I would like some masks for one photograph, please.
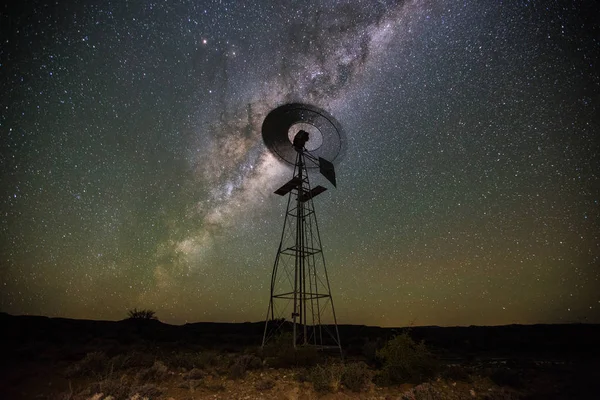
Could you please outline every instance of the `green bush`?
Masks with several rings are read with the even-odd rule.
[[[406,332],[396,336],[385,344],[383,348],[377,351],[377,357],[381,360],[383,365],[380,382],[386,382],[391,384],[410,383],[420,383],[433,377],[438,369],[438,364],[435,358],[425,345],[424,342],[416,343]]]
[[[349,389],[354,392],[359,392],[366,388],[372,378],[366,364],[362,362],[358,363],[350,363],[345,365],[343,371],[341,379],[343,385]]]

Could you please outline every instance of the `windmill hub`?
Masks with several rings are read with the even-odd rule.
[[[303,130],[301,130],[294,136],[293,143],[293,147],[297,150],[295,151],[301,152],[303,151],[306,144],[309,140],[309,133]]]
[[[309,151],[314,151],[319,149],[323,144],[323,136],[317,127],[308,123],[304,122],[300,122],[292,125],[288,131],[288,136],[290,143],[294,144],[293,143],[296,136],[300,131],[304,131],[308,133],[309,137],[308,141],[304,145],[305,149]]]

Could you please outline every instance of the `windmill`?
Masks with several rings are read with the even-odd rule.
[[[343,155],[346,142],[341,127],[331,115],[316,107],[304,104],[287,104],[272,110],[265,119],[262,126],[262,135],[267,148],[280,159],[294,168],[292,179],[276,190],[275,194],[288,197],[282,233],[271,276],[269,304],[265,323],[262,346],[282,333],[291,330],[293,347],[312,346],[321,349],[341,349],[338,327],[313,200],[327,189],[320,185],[311,188],[309,171],[317,169],[330,183],[336,186],[335,172],[333,163]]]

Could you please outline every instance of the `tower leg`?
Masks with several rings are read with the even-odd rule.
[[[303,152],[299,150],[292,180],[287,184],[290,185],[287,206],[281,238],[272,272],[269,303],[263,336],[262,347],[275,337],[287,331],[291,333],[291,346],[313,346],[319,349],[337,349],[341,352],[341,346],[335,311],[314,206],[313,199]],[[287,318],[291,318],[291,323],[284,322]]]

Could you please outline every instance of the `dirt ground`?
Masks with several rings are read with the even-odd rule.
[[[266,368],[246,372],[243,378],[234,379],[214,371],[174,369],[168,369],[160,376],[152,376],[139,385],[140,369],[132,369],[116,372],[112,371],[102,376],[65,377],[65,364],[58,368],[53,368],[49,365],[45,367],[36,364],[25,365],[3,376],[2,398],[13,399],[102,400],[141,400],[145,399],[180,400],[205,399],[272,399],[293,400],[392,399],[520,399],[522,392],[498,386],[488,378],[476,378],[468,382],[438,379],[418,385],[405,384],[398,386],[381,387],[369,382],[360,392],[354,392],[345,387],[339,380],[333,379],[329,388],[325,391],[316,391],[311,382],[302,382],[300,377],[306,369]]]

